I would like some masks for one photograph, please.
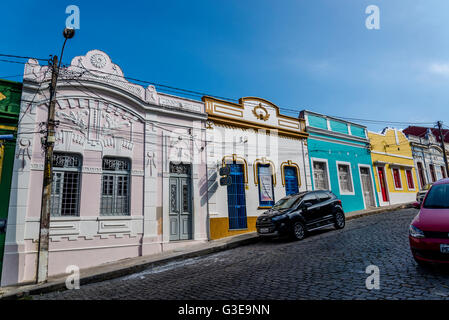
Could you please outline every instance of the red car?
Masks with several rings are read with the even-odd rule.
[[[418,264],[425,264],[430,262],[441,263],[449,263],[449,179],[444,179],[434,183],[426,195],[422,204],[414,203],[415,207],[420,208],[418,215],[413,220],[409,228],[409,240],[412,253],[414,258]]]

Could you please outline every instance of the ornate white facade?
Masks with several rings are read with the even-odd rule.
[[[206,166],[205,137],[205,123],[207,116],[201,102],[157,92],[154,86],[143,87],[126,80],[120,67],[112,62],[108,54],[94,49],[83,56],[75,57],[67,68],[62,69],[58,80],[56,118],[59,123],[56,130],[55,155],[79,159],[79,167],[71,166],[62,161],[58,176],[54,176],[54,199],[59,199],[60,206],[54,209],[50,222],[49,276],[64,273],[68,264],[85,268],[125,258],[158,253],[207,240],[207,196],[204,191]],[[41,203],[44,154],[41,142],[46,121],[51,71],[48,66],[40,66],[36,60],[29,60],[25,67],[18,139],[14,169],[1,285],[29,282],[35,279]],[[122,164],[110,168],[106,165],[114,161]],[[65,179],[60,183],[61,191],[57,187],[58,179]]]

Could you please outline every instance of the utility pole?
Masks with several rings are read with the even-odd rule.
[[[47,125],[46,138],[44,144],[45,152],[44,165],[43,184],[41,210],[39,235],[37,264],[37,271],[36,282],[41,283],[47,281],[48,271],[49,241],[50,223],[51,196],[53,172],[52,164],[55,139],[55,117],[56,95],[57,80],[58,80],[60,65],[62,58],[66,41],[74,36],[74,29],[70,29],[66,28],[63,33],[65,40],[62,49],[59,64],[58,61],[58,57],[54,56],[52,60],[52,76],[50,84],[50,94],[47,121]]]
[[[45,157],[43,181],[43,185],[41,211],[39,237],[39,241],[37,269],[37,284],[47,280],[48,270],[48,259],[49,237],[50,211],[50,207],[52,180],[52,162],[55,137],[55,116],[56,94],[56,89],[58,74],[58,57],[54,55],[52,63],[52,77],[50,85],[50,98],[47,121],[47,134],[44,147],[45,149]]]
[[[449,169],[446,152],[445,149],[444,137],[442,133],[442,123],[443,122],[439,121],[437,123],[439,131],[442,148],[446,171],[446,177],[449,177]]]

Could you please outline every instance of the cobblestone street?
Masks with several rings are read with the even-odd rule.
[[[449,299],[449,268],[436,267],[424,268],[417,266],[411,255],[408,243],[408,225],[417,213],[416,209],[405,209],[347,221],[346,227],[342,230],[327,229],[323,231],[312,233],[308,238],[299,242],[284,240],[264,240],[252,245],[245,246],[215,254],[174,263],[117,279],[83,286],[78,290],[51,293],[31,298],[36,299],[290,299]],[[365,273],[366,267],[373,264],[380,268],[380,290],[366,290],[365,281],[369,275]]]

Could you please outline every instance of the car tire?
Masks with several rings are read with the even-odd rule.
[[[345,226],[345,216],[343,212],[339,211],[335,214],[334,220],[335,219],[334,225],[336,229],[343,229]]]
[[[304,226],[301,222],[298,221],[293,224],[292,233],[292,235],[295,240],[302,240],[305,238],[306,234],[306,230]]]

